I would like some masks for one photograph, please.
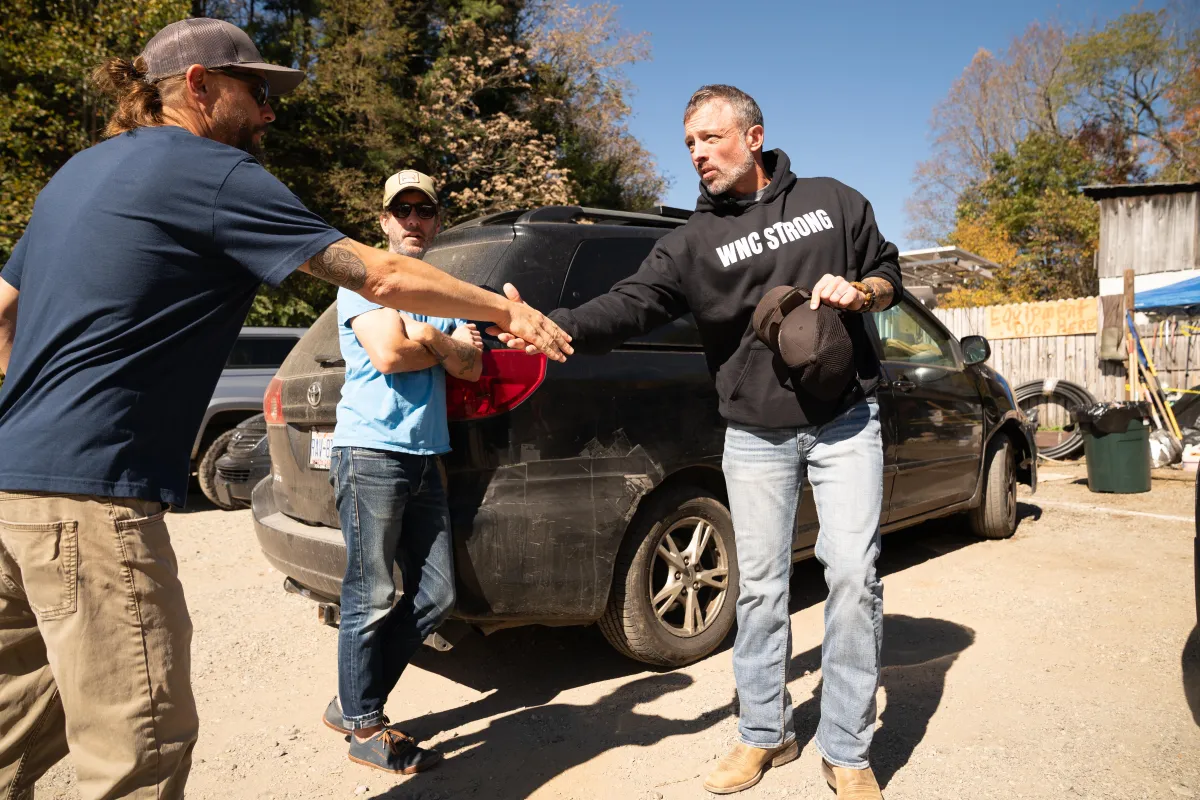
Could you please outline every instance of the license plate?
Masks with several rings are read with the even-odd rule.
[[[311,433],[310,446],[310,468],[314,469],[329,470],[331,466],[331,453],[333,441],[333,432],[319,432],[315,431]]]

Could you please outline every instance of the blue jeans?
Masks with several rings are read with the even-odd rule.
[[[744,744],[762,748],[775,748],[795,738],[792,702],[785,686],[791,653],[789,589],[797,507],[805,475],[811,481],[820,527],[815,554],[824,567],[829,594],[825,607],[825,633],[822,651],[821,717],[816,736],[818,749],[831,764],[852,768],[866,768],[876,717],[876,693],[880,673],[883,611],[882,588],[874,567],[880,548],[879,521],[882,499],[882,445],[877,403],[865,399],[827,424],[785,429],[769,429],[729,424],[722,461],[734,524],[740,582],[733,663],[740,704],[739,735]]]
[[[445,620],[455,603],[451,531],[446,496],[434,457],[353,447],[337,447],[331,452],[331,477],[348,560],[341,590],[341,608],[338,641],[338,687],[344,722],[349,729],[359,729],[381,724],[386,700],[423,640]],[[400,567],[403,595],[397,604],[392,564]]]

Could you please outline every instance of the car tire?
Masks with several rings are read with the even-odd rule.
[[[239,507],[236,504],[222,501],[215,489],[215,483],[217,478],[216,469],[216,462],[226,451],[237,429],[231,429],[219,435],[208,447],[204,452],[197,469],[198,479],[201,490],[207,499],[222,510],[233,510]]]
[[[607,640],[620,652],[633,659],[652,665],[674,667],[692,663],[713,652],[724,640],[735,623],[738,582],[736,550],[730,513],[723,503],[706,490],[696,487],[679,487],[647,499],[632,521],[618,554],[608,606],[598,624]],[[692,570],[674,568],[685,558]],[[695,562],[688,553],[701,553]],[[655,594],[663,595],[656,606],[654,600]],[[719,590],[712,582],[724,585]]]
[[[1007,435],[999,433],[988,445],[984,467],[984,475],[980,503],[968,513],[971,530],[979,537],[989,539],[1008,539],[1014,534],[1016,527],[1016,449]]]

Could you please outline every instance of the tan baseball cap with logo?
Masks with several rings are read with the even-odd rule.
[[[436,189],[433,179],[427,175],[415,170],[403,170],[387,178],[383,196],[383,208],[387,208],[396,195],[407,190],[415,190],[424,193],[435,205],[439,205]]]

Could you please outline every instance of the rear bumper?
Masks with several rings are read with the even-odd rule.
[[[327,598],[335,599],[340,596],[340,587],[345,568],[345,547],[339,530],[322,526],[309,526],[295,520],[279,511],[275,504],[272,478],[268,475],[253,488],[251,503],[255,532],[264,555],[271,565],[304,587]]]

